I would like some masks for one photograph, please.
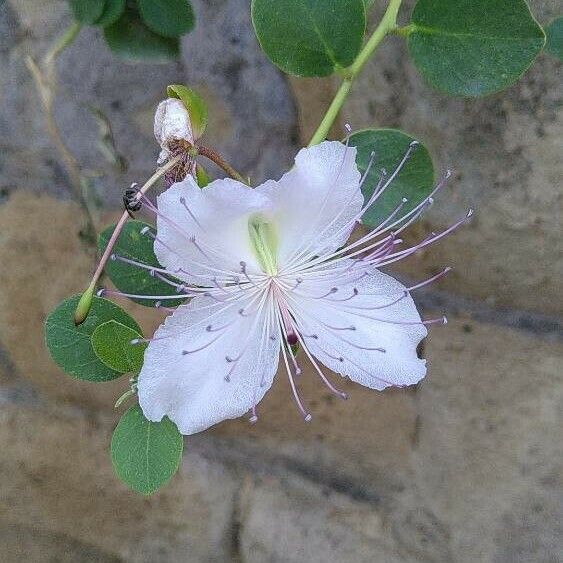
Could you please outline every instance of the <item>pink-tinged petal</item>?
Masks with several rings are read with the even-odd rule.
[[[295,166],[278,181],[271,180],[256,188],[258,192],[266,194],[272,199],[274,208],[272,219],[280,235],[278,260],[281,267],[296,255],[305,253],[313,255],[335,250],[347,240],[353,227],[351,222],[361,209],[364,199],[360,189],[361,176],[356,165],[356,149],[335,141],[326,141],[318,145],[300,150],[295,159]]]
[[[274,333],[273,320],[268,303],[260,308],[247,297],[225,304],[219,304],[209,297],[199,297],[176,310],[156,332],[145,353],[144,364],[138,379],[139,404],[148,420],[159,421],[166,415],[175,423],[182,434],[194,434],[224,420],[242,416],[256,405],[270,388],[277,368],[280,345],[279,339],[269,338]],[[249,314],[240,314],[240,309],[246,307]]]
[[[415,384],[426,375],[426,362],[417,357],[417,346],[427,333],[410,295],[405,294],[406,288],[395,279],[372,268],[367,276],[348,276],[348,281],[304,281],[289,302],[292,307],[305,342],[311,353],[330,369],[368,387],[381,390],[389,386],[402,386]]]
[[[258,213],[269,213],[271,206],[269,198],[237,181],[229,179],[216,180],[203,189],[199,188],[192,176],[187,176],[184,180],[173,185],[158,197],[157,202],[159,213],[157,220],[158,239],[155,243],[155,252],[160,263],[183,280],[201,286],[203,279],[221,278],[241,272],[241,261],[247,264],[247,272],[258,273],[260,269],[250,244],[248,222],[250,217]]]

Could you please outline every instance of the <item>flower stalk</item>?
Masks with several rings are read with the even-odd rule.
[[[89,312],[96,285],[111,254],[114,246],[123,228],[129,217],[129,213],[126,209],[117,223],[89,285],[79,301],[74,316],[74,321],[76,325],[82,324],[86,318]],[[181,154],[172,159],[163,166],[157,169],[154,173],[139,190],[136,196],[133,197],[131,203],[134,204],[139,202],[144,194],[155,184],[157,180],[163,176],[181,161],[183,157]]]

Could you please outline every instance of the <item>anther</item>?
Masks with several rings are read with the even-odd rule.
[[[253,415],[248,419],[250,424],[255,424],[258,420],[258,419],[257,415]]]
[[[312,416],[309,412],[304,418],[305,423],[306,422],[310,422],[312,420]]]

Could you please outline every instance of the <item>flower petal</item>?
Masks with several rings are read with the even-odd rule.
[[[426,361],[418,359],[416,351],[418,345],[427,333],[410,295],[405,296],[406,288],[395,279],[375,269],[371,269],[368,276],[337,283],[334,278],[321,281],[304,281],[299,288],[299,297],[289,298],[300,330],[311,353],[332,370],[368,387],[381,390],[389,386],[401,386],[414,384],[424,377],[426,372]]]
[[[317,254],[338,249],[348,238],[353,227],[350,223],[360,210],[364,199],[360,189],[361,176],[356,165],[356,147],[347,147],[338,141],[326,141],[318,145],[300,150],[295,159],[295,166],[278,181],[271,180],[256,188],[258,192],[266,194],[272,199],[274,207],[274,221],[280,234],[278,263],[282,266],[297,253]]]
[[[208,280],[214,277],[232,276],[241,273],[241,261],[246,262],[248,272],[259,273],[260,269],[250,244],[248,225],[249,218],[255,213],[268,213],[272,205],[268,197],[235,180],[228,179],[216,180],[203,189],[199,188],[192,176],[187,176],[183,181],[174,184],[157,198],[159,213],[157,224],[158,240],[155,244],[155,252],[160,263],[185,281],[202,286],[202,277]]]
[[[250,303],[252,298],[237,299],[221,305],[207,297],[197,297],[188,304],[177,309],[156,332],[145,353],[144,364],[138,379],[139,404],[148,420],[159,421],[166,414],[183,434],[194,434],[224,420],[241,416],[258,403],[270,387],[277,369],[280,343],[268,337],[273,333],[273,316],[268,302],[252,315],[244,316],[239,313],[240,308],[256,309],[257,305]]]

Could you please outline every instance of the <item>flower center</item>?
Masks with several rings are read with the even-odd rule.
[[[263,271],[270,276],[275,276],[277,273],[277,250],[278,246],[277,239],[277,235],[273,226],[262,214],[254,214],[249,218],[248,225],[249,235],[252,249]]]

